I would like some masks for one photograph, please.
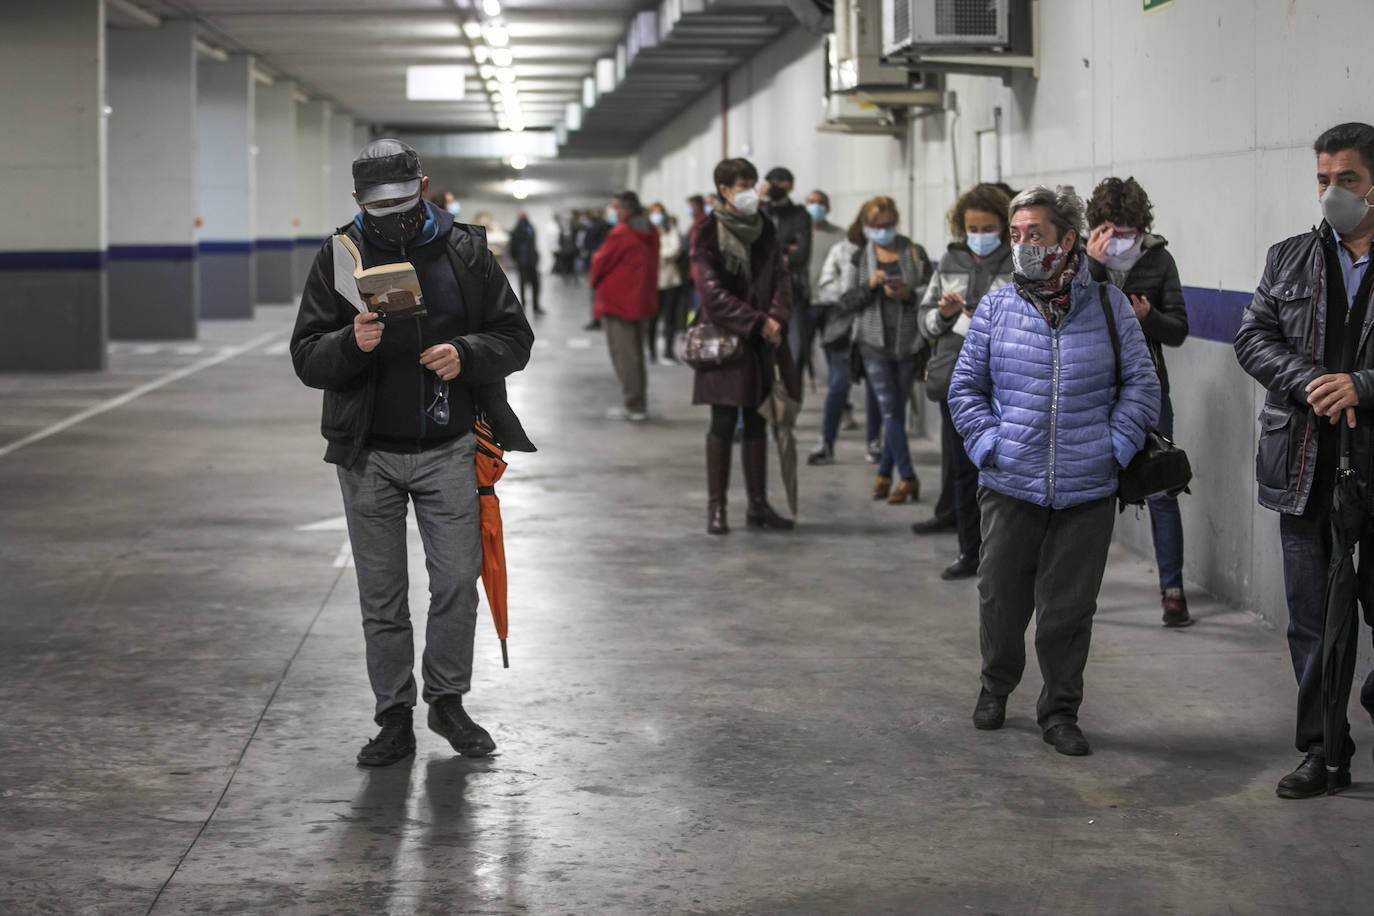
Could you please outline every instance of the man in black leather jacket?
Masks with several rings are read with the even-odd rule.
[[[353,280],[354,256],[341,241],[327,240],[318,253],[304,288],[290,349],[296,373],[306,385],[323,390],[322,432],[328,443],[324,460],[337,465],[361,602],[369,678],[376,698],[374,718],[382,730],[356,757],[361,766],[387,766],[415,752],[412,711],[416,701],[413,637],[407,603],[406,504],[414,502],[431,584],[423,672],[429,727],[465,756],[486,756],[496,744],[464,711],[462,697],[470,689],[481,553],[473,423],[486,418],[498,442],[508,450],[534,450],[505,396],[505,377],[527,365],[533,334],[505,275],[492,257],[481,228],[454,223],[452,215],[424,202],[427,184],[414,149],[390,139],[374,141],[354,160],[353,174],[360,214],[338,233],[351,241],[364,267],[409,263],[422,293],[423,316],[385,316],[362,299]]]
[[[794,175],[785,167],[775,167],[765,175],[766,188],[761,209],[777,230],[777,238],[787,263],[791,286],[793,316],[803,315],[810,300],[809,271],[812,243],[812,220],[805,207],[791,200],[790,195],[794,187]],[[798,319],[791,322],[789,329],[789,345],[800,371],[803,366],[809,366],[809,353],[803,352],[804,322]]]
[[[1260,504],[1279,512],[1289,619],[1288,642],[1298,686],[1296,747],[1306,755],[1302,764],[1278,783],[1277,794],[1284,798],[1306,798],[1349,785],[1353,744],[1347,735],[1342,748],[1323,747],[1321,649],[1324,615],[1324,586],[1332,548],[1330,508],[1341,447],[1341,424],[1348,426],[1354,469],[1370,482],[1374,449],[1374,353],[1369,342],[1374,310],[1367,306],[1374,272],[1369,269],[1371,240],[1374,236],[1374,210],[1367,201],[1374,191],[1374,126],[1352,123],[1328,129],[1316,142],[1318,186],[1324,219],[1317,228],[1274,245],[1268,252],[1263,276],[1234,341],[1240,365],[1268,390],[1262,410],[1256,468]],[[1372,536],[1360,544],[1359,595],[1368,621],[1374,613],[1374,542]],[[1365,707],[1374,713],[1374,679],[1372,675],[1361,694]],[[1327,775],[1328,756],[1336,771]]]

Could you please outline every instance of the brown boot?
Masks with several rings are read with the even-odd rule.
[[[767,465],[767,440],[763,438],[744,440],[742,444],[742,457],[748,498],[747,523],[750,527],[769,528],[785,530],[795,527],[795,521],[779,516],[768,503],[766,497]]]
[[[873,500],[878,501],[888,499],[892,490],[892,477],[884,475],[878,475],[875,479],[873,490]]]
[[[915,502],[919,500],[920,483],[918,476],[913,478],[901,480],[888,498],[888,503],[893,505],[902,504],[909,500]]]
[[[706,456],[708,487],[708,534],[717,535],[729,534],[729,530],[726,514],[726,499],[731,461],[732,443],[729,439],[723,439],[707,434]]]

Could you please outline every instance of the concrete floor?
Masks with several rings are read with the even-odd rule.
[[[532,367],[513,382],[513,398],[542,452],[515,458],[501,490],[511,562],[512,668],[504,671],[489,623],[481,623],[471,711],[499,740],[500,756],[467,762],[422,728],[418,756],[387,771],[359,770],[352,757],[373,730],[352,570],[346,566],[339,494],[317,433],[319,395],[298,385],[284,351],[293,311],[265,306],[252,323],[206,325],[199,347],[117,345],[108,374],[0,377],[0,568],[0,913],[494,914],[499,913],[1369,913],[1374,889],[1370,721],[1356,717],[1356,787],[1337,798],[1282,802],[1273,783],[1298,761],[1290,746],[1294,688],[1281,632],[1195,593],[1196,628],[1162,631],[1150,564],[1119,549],[1113,554],[1098,616],[1082,720],[1095,756],[1065,759],[1042,743],[1032,717],[1039,674],[1030,670],[1001,733],[976,732],[968,721],[978,686],[975,584],[937,578],[954,551],[952,535],[916,540],[905,527],[930,509],[872,504],[858,437],[848,433],[835,468],[802,468],[803,527],[796,532],[704,536],[703,410],[690,407],[687,370],[651,370],[652,423],[637,427],[604,419],[617,393],[600,336],[582,332],[585,296],[552,288]],[[138,389],[146,393],[15,450],[4,448],[69,416]],[[412,558],[412,606],[423,607],[426,584],[418,548]],[[934,489],[936,445],[921,441],[923,479]],[[802,442],[815,437],[818,398],[802,416]]]

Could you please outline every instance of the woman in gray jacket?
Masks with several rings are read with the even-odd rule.
[[[947,216],[953,239],[933,274],[920,307],[919,323],[923,333],[934,341],[927,371],[926,396],[939,404],[942,420],[942,491],[950,491],[960,554],[940,575],[948,580],[970,577],[977,574],[980,537],[980,515],[977,503],[978,472],[967,456],[962,439],[954,429],[947,400],[950,378],[974,310],[985,293],[1011,283],[1013,271],[1007,219],[1010,200],[1000,188],[981,183],[960,196]],[[947,529],[947,522],[938,516],[911,526],[918,535]]]

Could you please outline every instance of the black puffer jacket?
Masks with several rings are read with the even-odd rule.
[[[449,341],[457,349],[462,364],[459,377],[471,393],[475,416],[487,419],[500,446],[511,451],[535,451],[506,397],[505,377],[526,367],[535,337],[505,276],[488,249],[483,228],[454,222],[448,213],[435,210],[439,233],[432,245],[444,246],[457,278],[467,316],[467,332]],[[295,373],[308,386],[324,390],[321,430],[328,443],[324,460],[350,468],[357,460],[371,431],[376,382],[373,364],[378,352],[365,353],[358,348],[353,333],[354,307],[334,291],[332,240],[327,239],[316,257],[304,289],[290,347]],[[347,234],[353,223],[337,230]]]
[[[1256,460],[1259,504],[1290,515],[1305,511],[1318,459],[1319,419],[1307,401],[1306,384],[1329,371],[1326,367],[1327,255],[1334,255],[1336,240],[1324,221],[1319,228],[1271,246],[1261,282],[1246,310],[1234,342],[1240,366],[1268,391],[1259,416],[1260,432]],[[1371,425],[1374,414],[1374,355],[1369,344],[1374,308],[1365,314],[1355,354],[1352,375],[1360,404],[1353,441],[1358,469],[1368,477],[1371,467]]]
[[[1163,346],[1179,347],[1187,337],[1189,330],[1187,310],[1175,261],[1167,250],[1167,240],[1157,235],[1145,234],[1142,240],[1142,254],[1123,281],[1121,289],[1128,296],[1143,295],[1150,301],[1151,309],[1140,323],[1152,358],[1159,374],[1162,395],[1170,392],[1167,370],[1163,354]],[[1092,258],[1086,258],[1093,278],[1101,282],[1109,282],[1108,269]]]

